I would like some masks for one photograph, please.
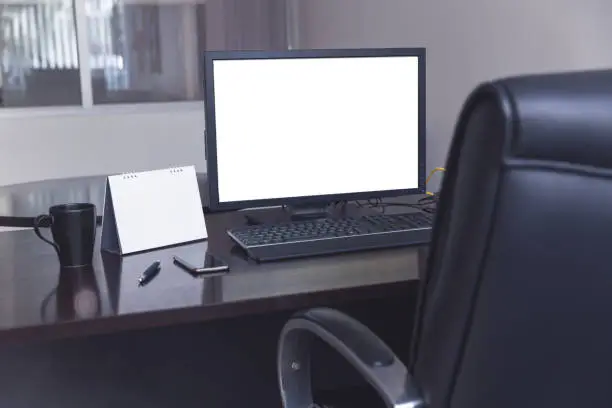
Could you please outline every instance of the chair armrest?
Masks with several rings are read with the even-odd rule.
[[[325,308],[315,308],[294,315],[285,325],[280,336],[277,359],[279,382],[284,408],[316,408],[312,398],[310,363],[310,343],[314,337],[320,338],[343,356],[376,390],[388,407],[421,408],[425,406],[420,393],[406,367],[394,354],[387,345],[365,326],[354,319],[336,310]]]

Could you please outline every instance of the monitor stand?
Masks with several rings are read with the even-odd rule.
[[[332,209],[330,205],[325,204],[323,205],[310,205],[312,206],[304,205],[291,205],[282,207],[288,214],[291,221],[305,221],[317,219],[321,219],[328,218],[332,216]]]
[[[331,203],[327,203],[322,205],[289,205],[273,209],[265,210],[260,213],[256,212],[250,212],[244,215],[247,225],[255,225],[275,223],[291,221],[305,221],[323,219],[333,217],[342,217],[347,215],[348,205],[341,205],[335,206]]]

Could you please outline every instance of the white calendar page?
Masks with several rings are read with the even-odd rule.
[[[195,169],[193,166],[185,167],[111,176],[108,180],[107,188],[110,192],[112,212],[105,203],[105,219],[107,211],[113,214],[119,246],[119,252],[124,255],[208,238]],[[109,192],[107,191],[105,200],[109,200]],[[107,228],[106,218],[103,228]]]

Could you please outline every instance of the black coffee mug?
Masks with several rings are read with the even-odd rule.
[[[34,219],[34,231],[40,239],[53,246],[59,257],[60,266],[68,268],[92,265],[96,232],[96,208],[94,204],[86,203],[55,205],[49,209],[49,214],[41,215]],[[53,241],[49,240],[42,235],[40,228],[46,225],[50,225]]]

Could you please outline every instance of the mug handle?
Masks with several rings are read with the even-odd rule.
[[[34,229],[35,234],[42,240],[52,246],[55,250],[59,257],[60,253],[58,245],[52,241],[43,236],[40,229],[41,224],[47,220],[48,220],[50,227],[53,223],[53,218],[49,215],[40,215],[35,218],[33,223]]]

